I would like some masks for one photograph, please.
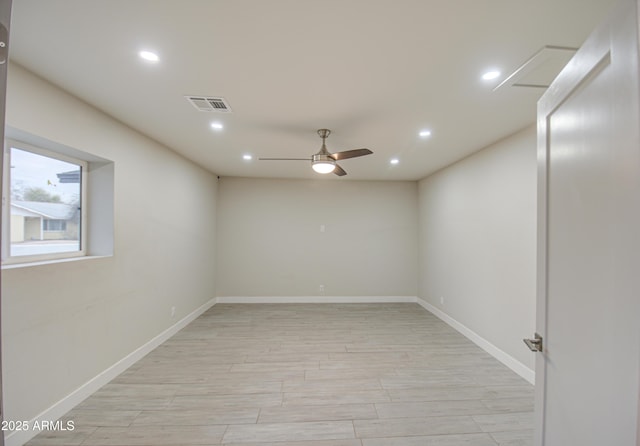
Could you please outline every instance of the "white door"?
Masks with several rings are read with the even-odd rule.
[[[623,0],[610,18],[594,32],[540,100],[538,106],[538,279],[537,330],[543,339],[543,351],[536,355],[536,446],[632,446],[638,444],[638,425],[640,337],[640,164],[637,7],[636,0]]]

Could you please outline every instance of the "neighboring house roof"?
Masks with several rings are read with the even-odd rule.
[[[80,170],[72,170],[74,171],[69,171],[56,174],[58,178],[60,183],[80,183],[81,179],[81,177]]]
[[[61,203],[39,202],[13,200],[11,202],[11,206],[30,212],[47,219],[64,220],[68,220],[72,218],[77,210],[77,206]]]

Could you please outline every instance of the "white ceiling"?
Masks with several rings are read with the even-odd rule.
[[[543,89],[505,86],[494,92],[493,88],[545,45],[577,47],[614,4],[614,0],[91,0],[14,0],[10,42],[10,59],[121,121],[222,176],[318,178],[305,161],[257,161],[258,157],[307,157],[319,150],[321,142],[315,130],[328,127],[333,133],[326,142],[330,152],[367,147],[375,154],[339,162],[349,175],[330,179],[417,180],[534,122],[535,105]],[[223,96],[234,110],[231,114],[200,113],[184,99],[185,95]],[[162,60],[154,65],[144,62],[137,55],[142,48],[156,51]],[[502,76],[493,82],[481,81],[481,74],[492,67],[502,71]],[[417,133],[426,127],[432,131],[432,137],[422,140]],[[216,132],[209,127],[211,121],[223,122],[224,130]],[[389,159],[399,157],[400,163],[391,167]],[[242,155],[251,154],[255,160],[244,161]]]

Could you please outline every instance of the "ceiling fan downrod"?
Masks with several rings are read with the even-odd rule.
[[[317,132],[320,137],[321,137],[323,141],[322,146],[318,154],[327,155],[331,154],[330,153],[326,148],[326,137],[327,139],[331,132],[329,129],[319,129]]]

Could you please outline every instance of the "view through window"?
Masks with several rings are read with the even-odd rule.
[[[82,226],[82,177],[84,164],[82,161],[64,160],[44,152],[25,150],[11,146],[8,153],[9,173],[9,193],[4,193],[5,205],[10,209],[5,209],[5,215],[10,215],[9,224],[10,257],[45,256],[63,253],[80,253],[83,248],[81,244]]]

